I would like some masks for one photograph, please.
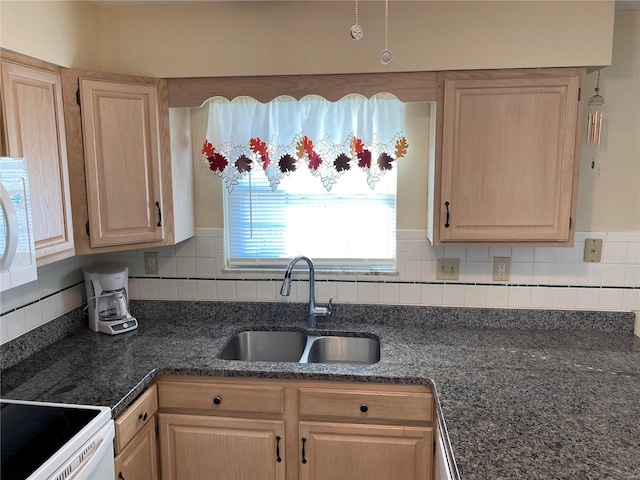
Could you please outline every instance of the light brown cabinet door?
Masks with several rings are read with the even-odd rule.
[[[154,417],[135,436],[115,459],[115,472],[117,480],[158,480],[158,460],[156,434],[156,418]]]
[[[159,414],[162,475],[163,480],[220,479],[230,480],[275,479],[285,479],[284,420],[256,420],[236,418],[173,414]]]
[[[2,60],[2,94],[7,155],[27,158],[37,265],[39,266],[73,256],[74,248],[67,154],[62,102],[61,78],[59,74]]]
[[[160,241],[165,237],[161,218],[162,204],[161,167],[159,133],[159,112],[157,86],[153,84],[137,84],[86,78],[80,78],[81,111],[84,146],[87,197],[91,246],[95,247]]]
[[[575,210],[578,157],[576,137],[579,107],[580,72],[549,74],[512,75],[508,72],[439,72],[439,100],[441,104],[441,163],[435,163],[439,172],[439,197],[434,207],[439,233],[436,243],[503,243],[572,244],[574,235],[569,221]]]
[[[305,480],[330,480],[342,478],[352,480],[392,480],[431,479],[433,450],[433,429],[426,427],[416,427],[350,424],[321,422],[300,422],[300,479]]]

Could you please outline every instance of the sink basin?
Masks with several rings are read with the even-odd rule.
[[[229,360],[260,361],[287,362],[298,362],[304,352],[307,340],[307,335],[301,332],[283,331],[245,331],[234,335],[229,342],[220,353],[219,358]]]
[[[380,359],[380,344],[378,339],[357,337],[326,336],[318,338],[313,342],[309,351],[307,363],[357,363],[370,364],[377,363]]]

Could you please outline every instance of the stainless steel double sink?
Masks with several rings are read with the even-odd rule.
[[[331,335],[316,336],[297,331],[269,331],[249,330],[234,334],[219,354],[219,358],[228,360],[315,363],[325,363],[370,364],[377,363],[380,359],[380,343],[378,338]]]

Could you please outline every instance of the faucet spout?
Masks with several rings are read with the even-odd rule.
[[[315,328],[317,323],[317,317],[331,318],[332,310],[332,300],[330,299],[328,307],[316,307],[315,302],[315,271],[313,261],[309,258],[305,256],[296,256],[291,259],[285,271],[283,282],[280,291],[280,295],[285,296],[289,296],[290,292],[292,271],[297,262],[301,260],[305,261],[307,263],[309,270],[309,297],[307,317],[307,323],[310,328]]]

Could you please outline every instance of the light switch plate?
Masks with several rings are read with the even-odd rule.
[[[459,280],[459,258],[438,258],[437,261],[436,276],[436,280]]]
[[[585,241],[584,262],[600,262],[601,260],[603,239],[586,239]]]
[[[158,275],[158,252],[144,252],[144,256],[145,274],[148,275]]]
[[[510,265],[510,257],[494,257],[493,264],[493,281],[509,281]]]

